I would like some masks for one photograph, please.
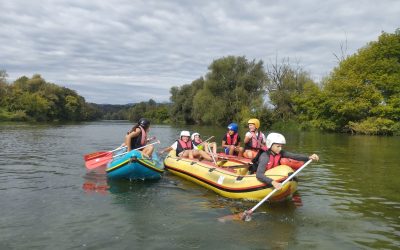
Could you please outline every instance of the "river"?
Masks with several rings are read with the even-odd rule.
[[[257,209],[251,222],[219,219],[225,216],[241,212],[254,206],[254,202],[226,199],[204,188],[166,172],[161,180],[149,182],[108,181],[101,171],[87,172],[84,166],[83,155],[90,152],[113,149],[119,145],[131,124],[124,121],[104,121],[88,123],[60,125],[0,124],[0,249],[378,249],[391,249],[400,248],[400,172],[399,163],[400,142],[399,137],[353,136],[345,134],[330,134],[317,132],[279,131],[285,134],[287,141],[286,150],[310,154],[316,152],[320,157],[320,161],[311,164],[299,174],[299,190],[294,199],[279,203],[266,203]],[[158,148],[169,146],[177,137],[182,128],[163,125],[153,125],[150,132],[162,142]],[[189,127],[191,131],[197,130],[205,137],[215,135],[219,146],[225,128]],[[246,128],[241,128],[239,133],[243,136]]]

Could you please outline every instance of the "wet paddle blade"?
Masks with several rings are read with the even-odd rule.
[[[107,154],[105,154],[99,157],[95,158],[92,159],[85,162],[85,164],[86,168],[90,170],[104,165],[111,161],[113,157],[113,155],[111,152],[107,152]]]
[[[242,219],[243,213],[236,213],[238,214],[225,215],[227,216],[219,217],[218,220],[220,222],[237,221],[241,221]]]
[[[244,221],[248,222],[252,220],[251,214],[252,216],[252,211],[250,210],[246,210],[246,211],[239,213],[225,216],[218,218],[219,223],[220,222],[235,221]]]

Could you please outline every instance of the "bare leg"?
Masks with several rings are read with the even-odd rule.
[[[154,150],[154,146],[152,145],[150,145],[148,146],[142,150],[142,153],[149,158],[150,158]]]
[[[179,157],[184,157],[188,158],[189,156],[189,152],[190,151],[186,150],[184,151],[181,153],[180,153]]]
[[[194,159],[193,150],[188,150],[189,158],[190,159]]]
[[[229,148],[229,155],[234,155],[235,150],[235,146],[231,145]]]
[[[212,157],[207,153],[204,151],[199,151],[200,155],[200,156],[209,161],[213,161]]]
[[[212,150],[214,155],[217,155],[217,146],[216,142],[212,142],[211,145]]]
[[[235,150],[239,153],[238,154],[239,157],[243,157],[244,148],[242,147],[240,147]]]
[[[206,142],[204,142],[204,151],[208,153],[211,153],[209,149],[209,146],[210,144]]]

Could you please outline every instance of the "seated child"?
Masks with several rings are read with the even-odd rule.
[[[172,150],[176,150],[176,156],[179,157],[186,157],[190,159],[199,158],[201,157],[207,160],[212,161],[213,161],[212,157],[204,151],[200,150],[195,146],[193,144],[191,140],[190,139],[190,132],[188,131],[181,131],[180,135],[180,139],[174,142],[171,146],[166,148],[159,153],[161,153],[168,152]]]
[[[228,130],[227,134],[225,134],[223,139],[222,142],[222,146],[224,150],[225,154],[233,155],[237,155],[242,158],[244,150],[240,145],[240,141],[241,139],[238,133],[238,126],[236,123],[232,123],[227,126]]]
[[[253,159],[257,154],[260,149],[265,146],[265,136],[260,130],[259,132],[260,125],[260,121],[257,119],[253,118],[248,121],[248,124],[249,130],[245,135],[244,141],[245,145],[245,150],[243,156],[250,159]]]
[[[210,154],[213,153],[215,156],[217,153],[217,144],[214,142],[203,142],[199,133],[196,132],[191,135],[192,142],[195,147],[196,145],[199,150],[203,150]],[[211,148],[212,152],[210,150]]]

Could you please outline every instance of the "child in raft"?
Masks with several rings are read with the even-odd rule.
[[[137,148],[145,146],[150,139],[147,138],[147,135],[150,129],[150,122],[149,120],[145,118],[141,118],[133,127],[127,134],[125,137],[125,143],[121,145],[121,146],[125,144],[127,147],[127,152],[128,152]],[[148,146],[141,149],[142,155],[147,156],[145,157],[150,158],[152,154],[154,149],[153,145]]]
[[[165,152],[168,152],[172,150],[176,150],[176,156],[179,157],[186,157],[190,159],[199,158],[203,158],[209,161],[213,161],[212,157],[207,153],[204,151],[200,150],[194,145],[190,139],[190,132],[188,131],[181,131],[180,135],[180,139],[179,139],[173,143],[170,147],[165,148],[164,150],[160,151],[161,154]]]
[[[253,159],[257,154],[260,149],[265,146],[265,140],[266,142],[265,136],[260,130],[259,132],[260,122],[258,119],[252,118],[253,119],[249,119],[248,124],[249,130],[245,135],[244,141],[245,147],[245,151],[243,155],[245,157],[251,159]]]
[[[265,177],[265,172],[270,169],[280,165],[280,158],[286,158],[293,159],[299,161],[304,161],[304,162],[309,160],[318,161],[319,157],[316,153],[309,156],[301,154],[297,154],[289,152],[283,149],[283,147],[286,143],[285,137],[281,134],[277,133],[270,133],[267,137],[266,142],[267,150],[262,152],[259,156],[258,161],[256,173],[256,178],[260,181],[269,185],[272,185],[274,188],[279,189],[282,187],[281,183],[277,182],[266,176]]]
[[[225,154],[232,155],[237,155],[241,158],[243,156],[244,148],[240,146],[240,143],[241,139],[239,134],[238,133],[238,126],[236,123],[232,123],[228,125],[228,131],[225,135],[222,140],[222,146],[224,150]]]
[[[217,144],[214,142],[207,142],[205,141],[203,142],[199,133],[195,132],[191,135],[191,139],[192,141],[194,146],[195,146],[200,150],[206,151],[206,152],[210,154],[212,153],[215,157],[217,154]]]

